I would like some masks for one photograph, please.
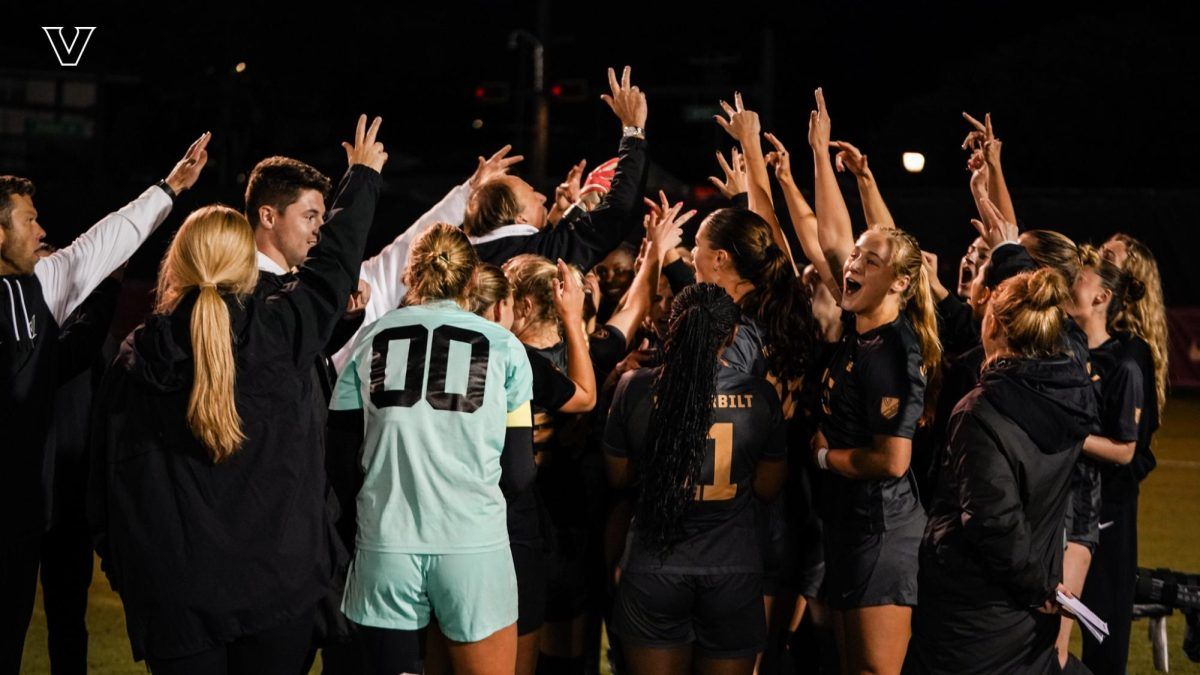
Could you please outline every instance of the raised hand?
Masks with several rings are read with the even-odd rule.
[[[349,297],[345,315],[349,317],[353,317],[364,311],[369,302],[371,295],[371,287],[369,283],[359,278],[357,288]]]
[[[941,282],[938,276],[938,260],[936,254],[925,251],[921,251],[922,263],[929,283],[931,291],[935,301],[940,302],[950,294]]]
[[[1018,241],[1019,231],[1016,224],[1006,219],[997,206],[985,195],[977,204],[982,220],[976,219],[971,220],[980,236],[993,250],[1006,241]]]
[[[757,140],[757,136],[760,132],[760,124],[758,114],[753,111],[745,109],[740,92],[735,92],[735,102],[733,106],[723,100],[719,101],[720,106],[729,117],[728,121],[720,115],[714,116],[714,120],[728,133],[736,140],[744,144]]]
[[[666,196],[660,193],[664,201],[662,208],[653,210],[645,216],[644,223],[647,234],[646,238],[651,244],[659,256],[679,245],[682,240],[682,226],[695,216],[696,210],[691,210],[680,214],[684,203],[680,202],[672,206],[665,203]]]
[[[831,141],[830,146],[839,150],[835,158],[835,169],[839,172],[849,171],[858,178],[869,176],[870,172],[866,155],[853,145],[844,141]]]
[[[977,202],[988,197],[989,189],[990,170],[988,165],[984,159],[982,151],[977,150],[968,162],[968,168],[971,172],[970,187],[973,196]]]
[[[573,269],[560,259],[557,259],[558,278],[554,280],[554,302],[557,313],[564,323],[570,321],[581,323],[583,315],[584,290],[578,276]]]
[[[709,180],[721,193],[726,199],[732,199],[735,195],[747,192],[748,188],[748,180],[744,158],[736,147],[730,150],[730,159],[728,163],[720,151],[716,152],[717,160],[725,176],[724,181],[714,176],[710,176]]]
[[[476,169],[468,181],[469,189],[474,190],[494,178],[507,174],[509,167],[523,160],[523,155],[506,156],[512,149],[512,145],[506,145],[486,159],[479,155]]]
[[[987,142],[996,140],[991,124],[990,113],[985,113],[985,122],[981,122],[964,111],[961,116],[971,125],[972,129],[965,138],[962,144],[962,149],[970,151],[980,148]]]
[[[555,206],[564,211],[581,199],[581,183],[584,170],[586,166],[586,158],[570,169],[564,181],[556,187],[555,196],[556,201]]]
[[[346,150],[348,166],[353,166],[359,164],[369,167],[380,173],[388,158],[382,143],[376,140],[378,132],[382,122],[382,117],[376,116],[368,129],[367,124],[367,115],[362,113],[358,121],[353,145],[342,141],[342,147]]]
[[[810,112],[808,139],[811,148],[816,152],[827,151],[830,145],[831,131],[831,124],[823,93],[822,88],[817,88],[814,93],[817,109]]]
[[[177,195],[194,185],[206,163],[208,158],[206,147],[212,137],[211,132],[205,132],[195,141],[190,146],[183,157],[175,166],[165,180],[167,184]]]
[[[766,164],[774,168],[776,178],[781,184],[787,182],[793,182],[790,163],[790,154],[786,148],[782,143],[773,133],[768,132],[763,135],[772,145],[776,149],[766,154]]]
[[[644,128],[646,123],[647,115],[647,104],[645,94],[636,86],[631,86],[630,82],[631,70],[630,66],[625,66],[619,83],[613,68],[608,68],[608,77],[611,94],[601,94],[601,99],[608,105],[624,126]]]

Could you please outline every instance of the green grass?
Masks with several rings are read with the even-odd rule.
[[[1200,574],[1200,416],[1200,398],[1176,396],[1166,409],[1164,426],[1157,435],[1155,450],[1161,464],[1142,484],[1139,518],[1140,546],[1140,565],[1147,567],[1167,567]],[[145,674],[147,668],[132,661],[119,600],[97,567],[90,593],[88,620],[90,635],[89,670],[94,673]],[[45,617],[42,610],[39,587],[38,601],[25,644],[23,673],[48,673]],[[1200,665],[1188,661],[1181,648],[1185,620],[1177,613],[1168,619],[1171,673],[1200,673]],[[1139,621],[1134,625],[1129,664],[1130,675],[1153,673],[1146,621]],[[1076,630],[1075,650],[1078,655],[1078,634]]]

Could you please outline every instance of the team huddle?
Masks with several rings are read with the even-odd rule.
[[[307,673],[319,650],[326,673],[596,673],[603,630],[613,671],[624,673],[1124,673],[1136,575],[1138,484],[1156,464],[1150,446],[1166,396],[1166,327],[1158,269],[1149,249],[1122,233],[1092,247],[1045,228],[1019,231],[990,117],[974,120],[963,147],[979,218],[952,291],[939,280],[937,256],[894,223],[864,153],[833,136],[822,90],[808,124],[815,179],[811,205],[797,185],[788,149],[737,96],[715,120],[737,143],[712,181],[729,204],[703,215],[648,191],[647,98],[624,69],[602,97],[621,125],[617,156],[588,172],[578,163],[549,200],[516,175],[506,146],[373,256],[366,249],[384,182],[380,118],[360,117],[339,183],[297,159],[268,157],[248,174],[242,210],[214,203],[188,213],[161,262],[152,312],[105,361],[83,420],[78,483],[66,483],[62,458],[65,383],[93,368],[114,317],[120,268],[202,175],[211,134],[201,135],[167,177],[59,251],[44,245],[29,179],[0,175],[0,413],[8,459],[2,492],[11,527],[2,559],[5,604],[0,671],[18,672],[40,564],[49,608],[50,534],[68,511],[78,514],[90,578],[92,546],[123,605],[133,656],[158,673]],[[1106,641],[1083,632],[1082,661],[1067,652],[1074,623],[1059,597],[1079,598],[1109,624]],[[836,174],[855,176],[867,226],[856,238]],[[86,645],[57,649],[51,624],[54,668],[86,656]],[[684,227],[695,224],[693,248],[683,247]]]

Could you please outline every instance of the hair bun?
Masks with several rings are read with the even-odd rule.
[[[1145,285],[1141,280],[1135,279],[1131,279],[1128,286],[1127,296],[1129,300],[1136,302],[1144,298],[1146,293],[1146,289]]]
[[[1070,291],[1062,274],[1051,268],[1041,268],[1031,273],[1028,282],[1028,289],[1027,300],[1031,308],[1037,311],[1047,311],[1057,307],[1064,307],[1070,300]]]

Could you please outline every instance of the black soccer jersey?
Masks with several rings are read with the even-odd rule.
[[[906,315],[901,313],[896,320],[861,334],[856,334],[854,315],[845,315],[843,336],[832,362],[822,377],[821,428],[831,449],[871,448],[875,435],[912,438],[924,407],[925,377],[921,369],[921,353],[919,340]],[[833,524],[846,523],[876,531],[886,530],[920,513],[911,467],[902,478],[855,481],[829,472],[825,477],[827,501],[823,516]]]
[[[680,540],[664,560],[644,548],[637,534],[638,525],[635,517],[623,569],[631,571],[709,574],[762,571],[752,503],[752,483],[756,465],[761,460],[780,460],[786,456],[786,433],[780,405],[773,388],[763,378],[748,375],[728,366],[719,368],[713,422],[695,501],[685,517]],[[656,368],[627,372],[617,386],[605,431],[605,450],[611,456],[628,458],[637,466],[639,453],[644,451],[651,411],[653,382],[661,370]]]
[[[1097,394],[1104,436],[1120,441],[1137,440],[1135,456],[1129,465],[1104,465],[1101,470],[1104,501],[1126,501],[1135,499],[1138,493],[1138,483],[1156,463],[1150,448],[1150,440],[1158,425],[1157,394],[1155,387],[1153,363],[1149,348],[1141,338],[1125,333],[1114,333],[1110,339],[1090,353],[1093,375],[1099,377]]]

